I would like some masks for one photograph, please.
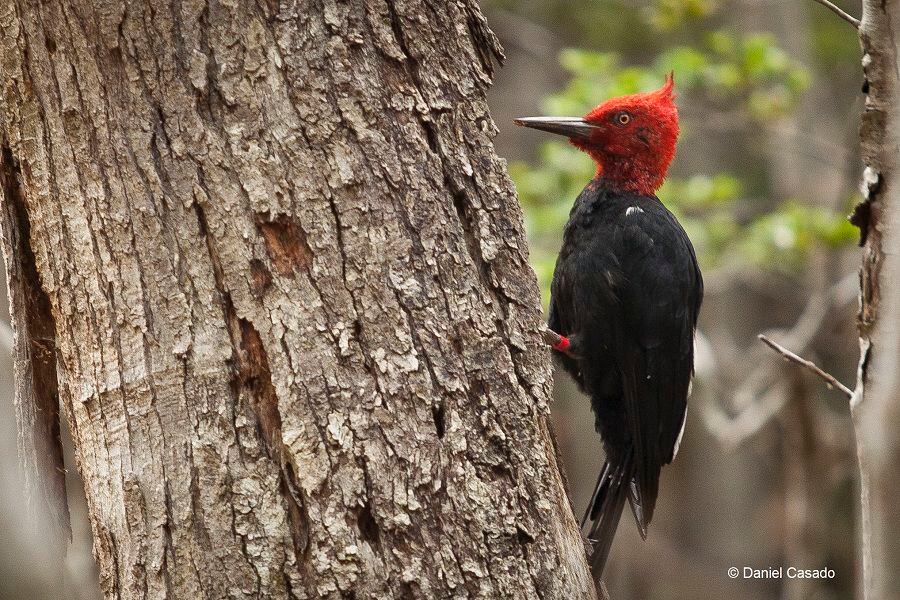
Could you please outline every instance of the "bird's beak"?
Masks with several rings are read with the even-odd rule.
[[[590,140],[592,133],[598,128],[579,117],[525,117],[514,119],[514,123],[520,126],[527,127],[565,136],[571,139],[585,140],[586,141]]]

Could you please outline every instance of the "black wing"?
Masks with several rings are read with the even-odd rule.
[[[612,248],[622,265],[623,280],[619,291],[621,318],[625,326],[616,328],[613,342],[621,376],[626,429],[634,452],[634,484],[631,491],[632,507],[643,536],[654,514],[661,466],[671,462],[685,419],[688,392],[693,371],[693,338],[702,295],[702,280],[691,243],[674,217],[661,204],[624,214],[610,241]]]
[[[581,360],[557,354],[559,361],[590,396],[609,461],[617,465],[630,456],[633,473],[630,498],[642,535],[653,515],[661,466],[671,462],[684,421],[688,389],[693,369],[693,336],[702,295],[702,281],[692,246],[681,226],[656,198],[594,190],[589,185],[576,202],[565,231],[564,241],[554,273],[549,323],[550,328],[565,335],[577,336]]]
[[[558,259],[554,273],[548,319],[548,329],[563,335],[570,336],[577,326],[571,312],[562,307],[571,307],[571,286],[573,282],[569,281],[570,277],[566,263],[565,257],[561,255]],[[585,392],[583,375],[578,361],[562,353],[554,353],[557,359],[578,385],[581,390]]]

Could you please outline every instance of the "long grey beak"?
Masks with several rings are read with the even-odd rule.
[[[525,117],[514,119],[514,123],[520,126],[527,127],[565,136],[571,139],[576,139],[589,140],[596,127],[579,117]]]

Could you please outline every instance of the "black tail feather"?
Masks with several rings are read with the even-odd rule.
[[[592,525],[587,537],[592,544],[591,567],[594,578],[599,580],[603,573],[624,507],[629,494],[633,473],[632,454],[630,450],[619,464],[613,465],[607,461],[602,471],[589,508]]]
[[[637,485],[633,479],[629,487],[629,493],[628,498],[637,527],[642,539],[646,541],[647,537],[648,526],[652,517],[652,512],[648,515],[641,500],[642,496],[638,493]],[[653,510],[655,503],[651,504],[651,511]]]
[[[607,483],[609,478],[611,467],[607,460],[601,470],[592,495],[584,514],[580,523],[580,528],[584,529],[588,519],[594,520],[602,503],[601,499],[608,487]]]

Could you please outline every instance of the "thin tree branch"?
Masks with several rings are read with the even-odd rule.
[[[729,417],[722,408],[717,406],[711,398],[704,406],[702,416],[707,429],[727,450],[733,450],[760,431],[780,412],[787,402],[787,393],[782,384],[775,384],[768,392],[734,417]]]
[[[758,366],[751,371],[733,394],[733,405],[739,413],[733,417],[728,416],[712,396],[704,405],[702,411],[703,419],[708,431],[727,448],[733,449],[760,431],[777,414],[782,410],[788,399],[788,394],[781,380],[773,376],[771,363],[766,360],[757,360]],[[824,293],[816,294],[810,298],[800,317],[792,328],[779,334],[786,344],[804,352],[821,329],[831,311],[845,307],[857,298],[858,278],[857,273],[850,273]]]
[[[824,6],[833,12],[842,19],[851,24],[854,28],[859,29],[860,21],[843,10],[828,0],[814,0],[818,3]]]
[[[845,394],[848,399],[852,397],[853,393],[849,388],[839,381],[832,375],[821,369],[812,362],[801,357],[768,338],[761,333],[758,337],[761,341],[780,354],[786,359],[806,368],[824,380],[831,387],[836,388]]]

